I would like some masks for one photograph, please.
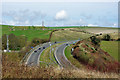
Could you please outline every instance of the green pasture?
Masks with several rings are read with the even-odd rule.
[[[101,44],[101,48],[105,51],[107,52],[113,57],[117,60],[118,60],[118,45],[119,41],[102,41]]]

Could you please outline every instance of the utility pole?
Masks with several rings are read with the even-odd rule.
[[[50,46],[50,55],[51,53],[51,42],[49,42]]]
[[[9,52],[9,45],[8,34],[7,37],[7,52]]]

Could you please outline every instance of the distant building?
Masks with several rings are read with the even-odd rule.
[[[44,21],[42,21],[42,30],[45,30]]]
[[[42,27],[44,27],[44,21],[42,21]]]

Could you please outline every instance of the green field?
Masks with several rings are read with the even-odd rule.
[[[112,32],[117,32],[118,30],[117,28],[113,28],[97,27],[89,27],[77,26],[73,26],[57,27],[46,27],[45,30],[41,30],[41,27],[39,26],[31,27],[33,26],[16,26],[2,25],[2,35],[5,34],[10,34],[12,33],[16,35],[17,36],[21,36],[19,35],[26,36],[28,39],[28,41],[31,41],[32,39],[37,37],[38,38],[45,39],[49,39],[50,34],[52,30],[57,29],[66,29],[64,30],[55,31],[52,36],[51,41],[61,41],[72,40],[76,40],[80,38],[82,39],[87,38],[91,36],[90,34],[87,34],[80,32],[77,31],[83,30],[89,32],[95,33],[104,32],[102,33],[107,32],[109,32],[114,33]],[[75,31],[71,31],[70,29],[74,30]],[[1,26],[0,24],[0,28],[1,30]],[[11,30],[12,29],[14,30]]]
[[[11,31],[9,27],[10,26],[5,25],[3,26],[2,27],[2,35],[5,34],[11,34],[12,33],[16,35],[16,36],[20,36],[20,35],[24,36],[28,38],[28,41],[31,41],[32,39],[38,37],[36,38],[45,39],[49,39],[50,34],[52,30],[48,30],[47,28],[47,30],[43,30],[37,29],[38,27],[36,29],[32,29],[32,27],[30,30],[28,26],[22,27],[24,26],[17,26],[13,28],[16,30]],[[22,30],[25,29],[27,30]]]
[[[101,44],[101,48],[105,51],[107,52],[113,57],[117,60],[118,60],[118,41],[102,41]]]

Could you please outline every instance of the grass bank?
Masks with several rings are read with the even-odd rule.
[[[79,68],[83,68],[85,67],[81,64],[80,63],[79,61],[72,56],[71,51],[72,45],[68,46],[65,48],[65,55],[66,57],[71,63],[72,64],[76,67]]]
[[[59,44],[52,45],[51,48],[51,54],[50,51],[50,47],[46,48],[42,53],[40,57],[40,62],[41,60],[40,65],[41,67],[50,66],[48,65],[57,66],[58,65],[56,61],[54,56],[54,52],[57,46],[63,43],[57,43]]]
[[[63,41],[74,40],[83,39],[87,38],[91,36],[92,35],[88,34],[82,32],[72,31],[68,29],[64,30],[55,31],[52,35],[51,41]]]

